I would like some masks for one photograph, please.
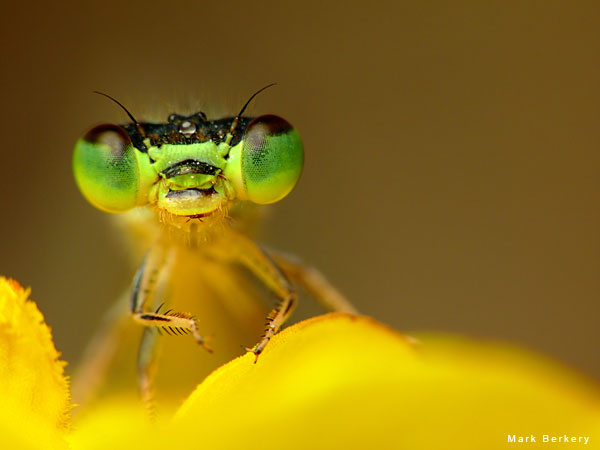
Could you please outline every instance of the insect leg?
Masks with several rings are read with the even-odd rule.
[[[291,283],[275,261],[254,242],[242,235],[230,230],[223,241],[222,245],[217,246],[220,257],[238,262],[245,266],[251,271],[271,290],[278,296],[280,300],[277,306],[267,315],[265,330],[261,339],[253,348],[247,350],[254,353],[256,361],[272,337],[287,320],[297,303],[297,295]]]
[[[156,308],[154,312],[147,310],[156,302],[157,294],[166,283],[171,265],[170,256],[158,243],[148,252],[134,279],[130,307],[133,319],[146,327],[143,333],[137,356],[138,383],[142,399],[150,414],[154,414],[154,407],[152,387],[155,372],[157,352],[158,334],[162,328],[167,334],[187,334],[191,332],[198,343],[210,351],[206,346],[203,337],[198,333],[196,318],[190,314],[177,312],[171,310],[161,313],[162,304]]]
[[[303,263],[298,257],[281,252],[269,249],[269,253],[287,276],[293,281],[297,283],[310,295],[326,309],[335,312],[343,312],[353,314],[358,314],[357,310],[327,279],[319,270],[314,267]]]
[[[154,417],[155,409],[153,386],[153,382],[156,372],[156,363],[158,352],[158,335],[150,328],[145,328],[143,332],[138,350],[137,361],[138,385],[142,401],[151,417]]]
[[[156,281],[170,266],[169,259],[162,248],[158,246],[149,251],[134,279],[131,301],[131,313],[135,321],[147,327],[152,327],[172,335],[187,334],[191,333],[198,343],[207,350],[211,351],[206,345],[205,340],[198,330],[196,317],[188,313],[169,310],[164,313],[160,311],[162,304],[153,312],[148,310],[148,306],[153,295]]]

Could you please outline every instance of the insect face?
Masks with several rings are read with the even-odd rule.
[[[200,217],[228,207],[234,200],[247,200],[261,204],[273,203],[285,197],[297,183],[303,167],[303,146],[297,131],[285,120],[273,115],[262,116],[255,119],[243,118],[228,118],[209,122],[201,112],[187,117],[172,114],[166,123],[139,123],[124,125],[101,125],[93,128],[76,143],[73,160],[75,178],[81,191],[88,201],[101,210],[117,213],[126,211],[136,206],[149,205],[176,216]]]

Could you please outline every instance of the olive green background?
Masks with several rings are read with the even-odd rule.
[[[295,125],[303,137],[306,154],[305,172],[295,191],[273,209],[262,240],[314,262],[366,313],[401,330],[441,330],[509,341],[544,352],[597,377],[600,373],[600,163],[599,140],[600,98],[600,4],[596,2],[293,2],[196,2],[89,2],[72,8],[23,2],[2,6],[0,90],[2,100],[0,186],[0,272],[33,287],[33,295],[53,329],[58,348],[71,363],[76,360],[106,306],[130,282],[133,272],[106,215],[89,206],[77,191],[71,175],[71,152],[76,139],[94,123],[127,121],[123,112],[91,90],[105,91],[125,103],[139,119],[165,117],[170,112],[199,108],[209,113],[235,113],[253,91],[273,81],[279,84],[259,96],[248,111],[252,114],[277,113]],[[297,318],[320,311],[304,305]]]

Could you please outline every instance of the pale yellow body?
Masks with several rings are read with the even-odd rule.
[[[146,259],[157,258],[152,264],[160,268],[145,276],[153,277],[146,310],[153,311],[164,302],[164,308],[189,313],[197,317],[198,330],[214,353],[204,352],[193,338],[168,336],[158,337],[156,357],[149,372],[152,383],[152,395],[159,410],[166,411],[177,407],[182,399],[215,368],[243,353],[253,346],[266,345],[263,335],[276,332],[291,311],[281,314],[270,330],[264,326],[268,311],[289,293],[290,286],[288,278],[298,282],[329,309],[350,312],[355,310],[319,273],[273,253],[269,256],[244,234],[251,232],[259,218],[257,210],[249,205],[241,205],[228,216],[214,215],[203,219],[173,218],[168,222],[152,209],[139,208],[116,217],[124,235],[132,238],[123,243],[137,265],[146,253]],[[76,401],[87,402],[97,395],[138,395],[137,359],[140,340],[146,328],[131,320],[128,290],[106,318],[105,325],[89,349],[74,380],[73,394]]]

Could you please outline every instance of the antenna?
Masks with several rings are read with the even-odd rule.
[[[98,91],[94,91],[92,92],[103,96],[109,99],[115,103],[125,111],[125,112],[131,120],[136,126],[136,128],[144,138],[146,136],[144,131],[141,125],[133,116],[127,109],[124,105],[122,105],[119,101],[107,94]]]
[[[232,134],[239,123],[239,120],[242,115],[250,103],[258,94],[262,92],[268,88],[273,86],[277,84],[278,83],[272,83],[266,86],[265,86],[254,93],[248,100],[244,105],[240,111],[236,116],[233,121],[230,129],[230,133]]]

